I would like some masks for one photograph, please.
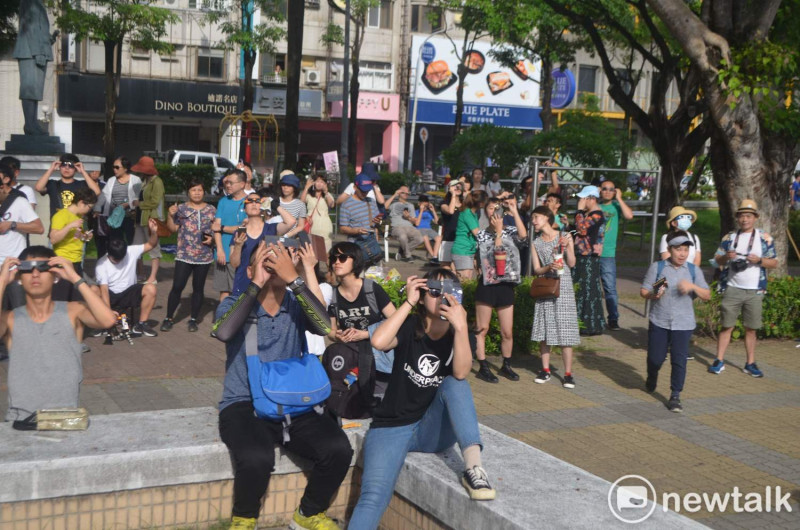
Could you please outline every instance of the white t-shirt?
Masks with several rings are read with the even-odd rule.
[[[107,255],[98,260],[96,267],[96,280],[99,285],[107,285],[110,291],[116,294],[121,293],[133,285],[137,284],[136,267],[137,260],[143,253],[144,245],[132,245],[128,247],[126,256],[118,263],[112,263],[109,259]]]
[[[727,283],[729,287],[736,287],[742,289],[759,289],[760,265],[748,263],[748,267],[743,271],[735,273],[729,268],[729,275]],[[750,253],[762,257],[761,234],[757,229],[748,234],[741,234],[736,247],[736,251],[738,255],[735,259],[740,259],[745,258],[748,253],[748,246],[751,238],[755,237]],[[734,243],[736,240],[736,236],[734,236]]]
[[[500,182],[496,182],[490,181],[486,186],[486,190],[490,197],[496,197],[502,190],[502,186]]]
[[[692,263],[696,262],[695,261],[696,252],[701,251],[699,238],[693,234],[689,234],[692,239],[694,246],[689,246],[689,253],[687,258],[687,262]],[[661,239],[659,250],[659,254],[661,254],[668,251],[667,242],[667,234],[664,234]]]
[[[347,194],[352,196],[354,194],[355,190],[354,183],[350,183],[344,191],[343,193]],[[377,203],[377,200],[375,196],[374,190],[369,190],[371,191],[367,193],[367,197],[372,199],[376,201]]]
[[[18,185],[14,188],[23,193],[24,193],[30,203],[35,206],[37,203],[36,195],[34,191],[30,186],[24,185]]]
[[[4,234],[0,236],[0,266],[7,257],[18,257],[22,251],[26,248],[27,244],[25,235],[16,231],[9,230]],[[4,221],[20,223],[28,223],[38,219],[38,217],[29,202],[21,197],[17,197],[2,217],[0,221]]]
[[[316,335],[306,330],[306,338],[309,352],[315,355],[321,356],[325,350],[325,341],[323,336]],[[320,283],[320,289],[323,295],[325,302],[325,307],[329,307],[331,305],[333,297],[333,287],[327,283]]]

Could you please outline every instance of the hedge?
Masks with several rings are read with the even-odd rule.
[[[197,179],[203,181],[206,192],[210,193],[215,174],[214,166],[208,165],[180,164],[175,166],[168,164],[158,164],[156,167],[163,182],[166,194],[181,194],[186,193],[188,184],[193,180]]]

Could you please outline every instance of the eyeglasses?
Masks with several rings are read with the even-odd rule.
[[[115,165],[114,164],[113,169],[118,170],[122,168],[122,166]]]
[[[38,270],[40,272],[48,272],[52,268],[47,261],[42,261],[35,260],[31,261],[24,261],[20,262],[17,266],[17,271],[21,273],[32,273],[34,269]]]
[[[331,264],[333,264],[337,261],[340,263],[345,263],[351,256],[344,254],[339,254],[334,256],[332,255],[329,260]]]
[[[615,191],[615,188],[613,187],[601,187],[601,190],[604,191]]]
[[[442,290],[438,288],[428,288],[427,291],[428,295],[434,298],[439,298],[442,294]]]

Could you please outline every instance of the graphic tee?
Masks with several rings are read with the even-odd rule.
[[[445,377],[452,374],[452,367],[454,338],[452,333],[447,333],[441,338],[435,341],[425,334],[421,339],[416,338],[415,329],[418,316],[413,315],[408,317],[402,325],[397,335],[398,343],[394,350],[395,354],[393,366],[387,391],[383,400],[374,412],[373,428],[408,425],[420,420],[428,409]]]
[[[45,194],[50,197],[50,217],[52,218],[59,209],[65,208],[72,204],[76,190],[83,188],[88,188],[87,183],[83,180],[74,180],[68,183],[64,182],[59,178],[48,180],[45,189]]]
[[[329,306],[329,315],[337,319],[337,329],[342,330],[353,328],[362,331],[368,330],[369,325],[382,321],[384,317],[381,310],[389,304],[391,300],[387,294],[378,283],[373,282],[373,292],[376,299],[379,311],[375,314],[370,307],[365,290],[363,285],[356,299],[351,302],[345,299],[341,292],[337,290],[336,297],[337,304]]]

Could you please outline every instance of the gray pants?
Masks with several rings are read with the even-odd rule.
[[[398,240],[403,257],[411,257],[413,249],[414,249],[423,242],[423,237],[419,230],[411,226],[402,226],[398,227],[392,227],[391,235]]]

